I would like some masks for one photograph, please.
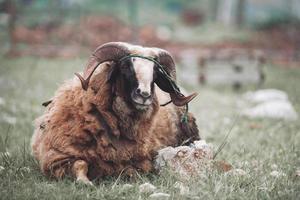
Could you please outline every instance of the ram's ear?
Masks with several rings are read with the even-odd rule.
[[[184,95],[177,91],[175,91],[173,86],[169,79],[161,72],[158,70],[157,69],[156,74],[155,82],[159,88],[168,93],[169,93],[172,101],[176,106],[181,106],[185,105],[195,98],[197,95],[197,93],[194,93],[188,96],[184,96]]]
[[[162,72],[157,68],[156,69],[155,79],[154,81],[160,89],[164,91],[164,92],[171,93],[175,93],[175,92],[170,82]]]
[[[112,62],[108,64],[108,69],[109,67],[108,73],[106,78],[107,82],[113,83],[115,82],[119,72],[118,68],[114,62]]]

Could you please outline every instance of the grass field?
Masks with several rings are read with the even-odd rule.
[[[187,180],[181,180],[172,173],[167,171],[163,172],[159,175],[152,174],[139,177],[136,181],[117,180],[116,177],[105,179],[94,187],[81,185],[70,179],[59,181],[49,180],[40,173],[37,162],[31,157],[29,145],[31,136],[33,132],[33,120],[44,111],[40,103],[50,99],[58,85],[68,78],[72,77],[74,72],[80,71],[85,61],[84,59],[66,60],[53,59],[49,60],[33,58],[8,59],[0,58],[0,199],[122,199],[147,199],[148,195],[139,193],[138,187],[141,183],[149,182],[158,187],[157,191],[167,193],[171,195],[170,199],[296,199],[300,199],[300,177],[295,176],[296,170],[300,168],[300,121],[288,122],[264,119],[258,120],[251,120],[241,117],[237,117],[239,113],[237,102],[242,94],[234,92],[229,88],[215,88],[205,87],[193,88],[199,92],[199,97],[191,104],[191,110],[196,116],[202,138],[213,144],[216,149],[220,145],[228,131],[233,126],[228,142],[217,158],[230,162],[234,167],[243,169],[248,174],[244,176],[232,176],[218,172],[208,172],[201,176],[191,178]],[[287,92],[298,113],[300,113],[300,69],[286,69],[268,65],[267,72],[267,83],[262,87],[282,89]],[[182,194],[174,186],[175,181],[183,181],[185,185],[189,187],[189,192]],[[269,175],[274,170],[282,173],[277,177]],[[134,186],[130,189],[122,188],[125,183],[129,183]]]

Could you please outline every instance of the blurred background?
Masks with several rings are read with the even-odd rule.
[[[194,54],[198,59],[204,57],[211,57],[214,51],[238,49],[245,50],[245,54],[249,56],[259,50],[267,58],[275,62],[284,62],[286,66],[294,66],[300,60],[300,1],[296,0],[165,0],[26,0],[0,0],[0,33],[1,53],[10,56],[21,56],[25,55],[47,57],[59,57],[70,58],[91,53],[89,52],[99,45],[111,41],[125,41],[150,46],[156,46],[170,50],[175,57],[179,59],[184,50],[190,50],[189,55]]]
[[[8,57],[31,56],[49,58],[70,58],[86,56],[99,45],[111,41],[122,41],[149,46],[154,46],[167,49],[173,54],[179,64],[185,69],[181,79],[192,85],[210,83],[217,84],[230,83],[236,88],[240,87],[240,82],[263,83],[265,79],[263,64],[267,61],[280,64],[284,67],[299,67],[300,55],[300,1],[296,0],[165,0],[44,0],[0,0],[0,53]],[[226,67],[219,68],[220,63]]]

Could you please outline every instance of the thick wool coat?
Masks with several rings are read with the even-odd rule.
[[[167,99],[167,94],[160,91],[158,87],[154,88],[156,92],[151,107],[145,111],[138,111],[128,104],[123,86],[122,80],[119,80],[113,85],[107,81],[107,77],[110,70],[110,65],[104,63],[100,70],[95,73],[90,83],[89,89],[85,92],[82,88],[79,80],[75,78],[66,82],[59,88],[51,102],[47,107],[43,115],[36,120],[34,134],[32,138],[32,149],[34,157],[39,161],[42,172],[51,177],[59,178],[71,173],[72,164],[77,160],[83,160],[87,162],[89,166],[88,177],[91,179],[100,178],[104,176],[117,175],[122,172],[130,174],[135,170],[139,170],[143,172],[149,172],[153,170],[153,159],[158,150],[166,146],[175,146],[179,145],[186,139],[191,138],[194,140],[199,139],[198,132],[194,117],[190,114],[188,116],[188,123],[185,129],[182,128],[180,121],[184,109],[170,104],[163,107],[159,105],[165,99]],[[119,131],[119,134],[115,134],[115,130]]]

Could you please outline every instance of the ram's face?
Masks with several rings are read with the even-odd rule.
[[[122,62],[120,68],[121,74],[124,78],[125,82],[125,89],[127,94],[130,94],[130,98],[131,102],[136,109],[141,110],[145,110],[153,103],[154,89],[155,70],[154,68],[155,64],[151,61],[141,58],[136,57],[132,57]]]

